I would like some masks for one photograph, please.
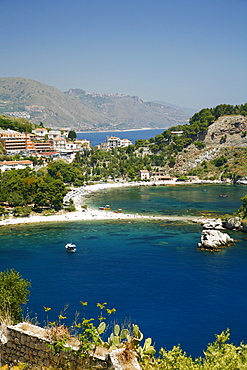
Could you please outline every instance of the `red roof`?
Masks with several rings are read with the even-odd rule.
[[[17,164],[15,165],[20,164],[32,164],[32,161],[28,160],[24,160],[22,161],[6,161],[0,162],[0,165],[13,165]]]

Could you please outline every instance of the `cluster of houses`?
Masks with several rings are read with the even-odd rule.
[[[86,140],[74,140],[73,142],[68,140],[68,134],[70,130],[68,129],[49,130],[40,127],[33,130],[31,134],[23,133],[9,129],[5,130],[0,129],[0,142],[6,153],[8,155],[20,154],[28,156],[41,157],[48,159],[49,158],[64,158],[69,162],[71,162],[75,156],[77,152],[83,151],[85,148],[90,150],[91,146],[90,141]],[[27,167],[33,168],[33,163],[28,160],[22,160],[20,161],[8,161],[0,162],[0,168],[1,172],[12,169],[23,169]]]
[[[38,127],[31,132],[33,133],[22,133],[9,129],[6,130],[0,129],[0,142],[7,155],[21,154],[23,155],[40,157],[48,159],[49,158],[63,158],[70,162],[72,162],[77,152],[80,152],[91,149],[91,144],[89,140],[81,139],[68,140],[68,136],[70,129],[65,128],[54,130],[48,130],[43,127]],[[108,150],[118,147],[126,147],[133,143],[127,139],[121,139],[115,136],[107,137],[105,142],[96,147]],[[23,160],[21,161],[8,161],[0,162],[0,170],[4,171],[12,169],[23,169],[27,167],[33,167],[32,161],[27,160]]]
[[[0,142],[7,154],[25,153],[26,154],[42,154],[50,152],[56,152],[59,154],[69,154],[91,148],[91,144],[90,141],[85,139],[69,141],[68,138],[69,129],[48,130],[40,127],[33,130],[31,134],[27,134],[8,129],[9,130],[4,130],[0,129]],[[107,137],[105,142],[97,146],[97,148],[108,150],[118,147],[126,147],[133,144],[129,139],[121,139],[115,136]]]
[[[72,142],[68,140],[69,129],[49,130],[45,128],[35,128],[30,135],[30,133],[21,133],[10,129],[6,130],[0,129],[0,142],[4,149],[7,154],[17,154],[21,153],[29,155],[42,155],[46,154],[48,156],[53,157],[60,154],[68,155],[74,153],[81,150],[85,148],[91,148],[90,141],[86,140],[75,140]]]

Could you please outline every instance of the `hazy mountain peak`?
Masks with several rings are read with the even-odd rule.
[[[19,117],[18,114],[23,114],[34,123],[38,123],[43,122],[46,127],[70,127],[77,130],[103,130],[151,128],[166,128],[175,125],[184,123],[188,120],[189,116],[178,108],[166,107],[158,103],[144,101],[138,97],[117,93],[99,93],[89,92],[79,88],[73,89],[63,92],[56,88],[31,79],[20,77],[8,77],[4,78],[0,78],[0,113]]]

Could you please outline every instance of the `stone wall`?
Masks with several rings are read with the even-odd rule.
[[[66,368],[66,364],[70,363],[72,369],[80,369],[109,370],[142,370],[137,360],[135,352],[129,351],[127,354],[127,349],[124,347],[110,351],[104,348],[98,349],[98,351],[101,350],[101,354],[97,353],[88,359],[79,358],[71,351],[65,351],[55,354],[53,350],[47,345],[50,343],[48,330],[28,323],[24,322],[14,326],[8,326],[4,328],[0,328],[0,367],[3,365],[14,365],[18,363],[25,363],[33,366],[48,367],[57,367]],[[72,347],[72,344],[69,348],[76,350],[79,347]],[[75,339],[73,343],[77,343]]]
[[[85,369],[85,364],[83,359],[79,359],[70,352],[63,351],[58,354],[54,354],[54,351],[47,346],[50,342],[47,336],[47,330],[28,323],[19,323],[18,325],[12,326],[7,326],[0,334],[0,342],[1,366],[6,364],[11,365],[19,363],[27,363],[31,365],[52,366],[62,365],[69,362],[74,363],[74,367],[82,365]],[[111,369],[113,366],[110,360],[110,356],[104,355],[106,356],[95,356],[90,359],[90,364],[99,369]]]

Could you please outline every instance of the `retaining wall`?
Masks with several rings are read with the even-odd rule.
[[[47,345],[51,342],[47,338],[47,330],[28,323],[19,323],[18,325],[12,326],[8,326],[0,332],[0,347],[1,361],[0,366],[6,364],[11,365],[19,363],[26,363],[32,365],[47,366],[64,366],[62,365],[69,362],[73,364],[73,368],[85,368],[85,361],[76,356],[71,352],[62,351],[58,354],[54,354],[54,351]],[[90,359],[90,366],[93,366],[97,369],[107,370],[115,368],[112,363],[109,354],[104,356],[95,356]]]

